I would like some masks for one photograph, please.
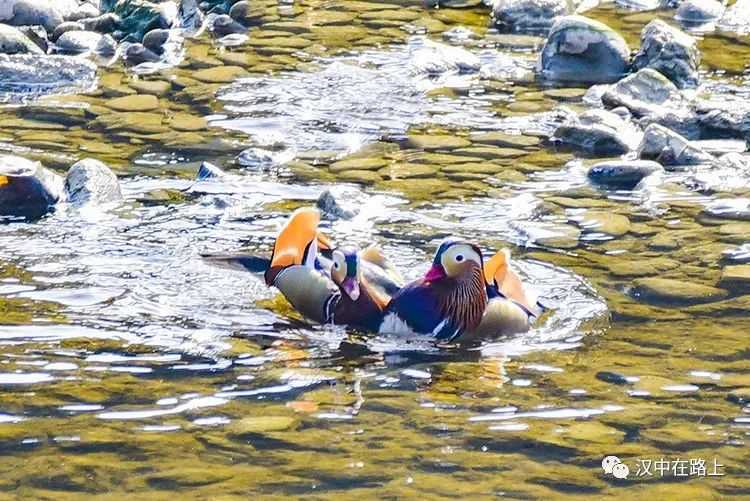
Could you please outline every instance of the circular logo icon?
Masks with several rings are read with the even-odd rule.
[[[613,472],[613,468],[617,465],[621,463],[620,459],[616,456],[605,456],[602,461],[602,467],[605,473],[606,474],[610,474]]]
[[[621,462],[617,464],[612,468],[612,473],[615,478],[620,479],[626,479],[629,474],[629,467],[625,464]]]

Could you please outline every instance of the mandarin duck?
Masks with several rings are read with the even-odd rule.
[[[299,313],[312,320],[321,323],[334,323],[374,331],[382,322],[382,313],[391,298],[372,285],[362,271],[361,260],[356,250],[351,248],[335,249],[331,251],[330,265],[318,257],[318,244],[321,240],[318,228],[320,216],[316,209],[298,209],[291,217],[276,239],[270,263],[264,275],[266,284],[277,288]]]
[[[508,254],[503,250],[490,260],[485,269],[481,250],[476,245],[460,240],[448,239],[441,244],[436,253],[431,267],[424,277],[408,284],[393,296],[385,312],[379,332],[384,333],[429,335],[441,341],[452,341],[465,334],[469,337],[508,335],[528,331],[534,315],[531,311],[520,279],[509,269]]]

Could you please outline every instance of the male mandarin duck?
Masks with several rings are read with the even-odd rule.
[[[482,252],[477,246],[464,241],[451,239],[443,242],[436,252],[432,266],[424,277],[406,285],[393,296],[385,312],[384,319],[379,329],[381,333],[405,333],[429,335],[441,341],[452,341],[464,335],[468,338],[514,334],[528,331],[536,310],[530,307],[529,301],[518,276],[509,269],[507,251],[501,251],[484,266]]]
[[[294,308],[306,317],[316,322],[342,324],[373,331],[381,324],[383,311],[391,298],[372,285],[365,276],[358,253],[355,249],[346,248],[332,250],[330,264],[318,257],[318,243],[321,239],[318,230],[320,215],[316,209],[299,209],[291,217],[276,239],[270,264],[264,276],[267,285],[277,287]]]

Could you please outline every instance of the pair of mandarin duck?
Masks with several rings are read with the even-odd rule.
[[[443,342],[508,335],[526,332],[541,313],[543,308],[526,290],[521,280],[510,268],[510,253],[504,249],[485,262],[481,251],[476,245],[457,239],[446,239],[438,248],[431,267],[423,277],[405,285],[399,274],[376,247],[371,246],[362,251],[347,247],[334,248],[329,238],[319,231],[320,215],[316,209],[304,208],[294,212],[277,237],[271,258],[264,274],[266,284],[277,288],[297,311],[309,319],[322,324],[332,323],[385,334],[426,335]],[[246,258],[234,257],[238,262]]]

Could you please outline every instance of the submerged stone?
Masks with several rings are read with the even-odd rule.
[[[552,27],[549,37],[542,50],[537,65],[537,70],[541,78],[548,80],[593,83],[609,83],[620,79],[625,73],[629,63],[630,49],[622,36],[604,24],[581,16],[569,16],[558,19]]]
[[[645,26],[641,33],[641,46],[633,61],[633,67],[636,69],[651,68],[660,72],[681,88],[696,86],[699,82],[698,67],[700,63],[701,57],[696,40],[691,36],[669,25],[661,20],[657,19]]]
[[[599,233],[613,237],[619,237],[628,233],[630,226],[630,220],[625,216],[611,212],[590,210],[577,220],[578,223],[585,231]]]
[[[97,160],[88,158],[75,163],[70,169],[66,177],[65,184],[69,202],[75,205],[98,204],[120,201],[123,197],[117,177],[108,166]]]
[[[670,305],[699,304],[724,300],[728,295],[727,291],[719,288],[673,279],[650,277],[634,280],[632,294],[637,298],[647,302]]]
[[[0,216],[13,216],[35,218],[40,217],[50,211],[54,205],[65,198],[64,183],[61,176],[45,168],[38,162],[32,161],[13,155],[0,155]]]
[[[324,190],[318,198],[316,204],[317,207],[327,219],[343,219],[348,220],[353,218],[357,212],[345,209],[338,202],[330,190]]]
[[[588,176],[593,182],[617,188],[632,189],[636,187],[641,180],[649,175],[662,169],[661,163],[645,160],[620,160],[614,161],[602,162],[594,165],[588,172]]]
[[[158,100],[155,96],[148,94],[125,96],[113,99],[106,102],[106,105],[110,108],[116,111],[127,112],[142,112],[151,111],[157,109],[159,105]]]

